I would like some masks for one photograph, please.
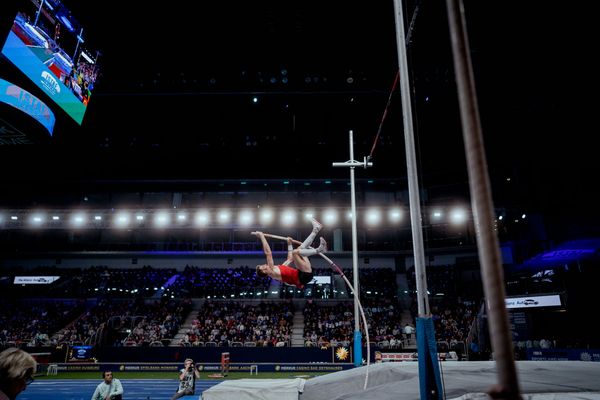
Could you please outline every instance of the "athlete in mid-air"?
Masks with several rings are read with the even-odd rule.
[[[316,236],[323,226],[316,220],[312,217],[311,221],[313,228],[311,233],[299,247],[293,249],[293,238],[287,237],[288,248],[288,252],[286,261],[279,265],[275,265],[272,254],[271,249],[263,232],[254,232],[261,240],[266,258],[266,264],[257,265],[256,271],[259,276],[267,276],[287,284],[302,288],[313,279],[313,274],[311,264],[308,257],[317,254],[326,252],[327,248],[327,244],[324,238],[320,236],[320,245],[316,248],[310,247]],[[293,263],[295,268],[289,265]]]

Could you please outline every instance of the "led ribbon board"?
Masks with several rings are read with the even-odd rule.
[[[45,103],[24,89],[0,78],[0,102],[7,104],[24,112],[40,123],[52,135],[55,123],[55,118],[54,114]]]

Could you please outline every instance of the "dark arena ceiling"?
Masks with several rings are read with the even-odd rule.
[[[86,48],[95,49],[99,74],[81,127],[58,110],[54,137],[23,145],[0,144],[3,196],[50,194],[56,191],[149,187],[155,190],[171,190],[173,182],[184,182],[192,190],[196,181],[248,179],[347,179],[348,169],[333,169],[330,163],[349,160],[348,130],[353,129],[355,160],[373,153],[374,168],[357,172],[358,179],[405,179],[406,165],[399,87],[391,93],[398,66],[393,1],[233,1],[157,3],[109,0],[98,3],[62,1],[81,25]],[[593,153],[584,97],[580,95],[587,75],[578,67],[585,56],[571,44],[588,41],[587,24],[576,20],[586,13],[572,11],[557,2],[482,2],[464,1],[483,131],[492,181],[501,182],[511,176],[520,202],[547,208],[597,203],[589,185],[599,169],[591,160]],[[419,173],[425,185],[466,182],[467,175],[445,2],[410,1],[403,3]],[[0,63],[1,76],[30,88],[29,84],[4,57]],[[11,11],[40,3],[29,0],[10,0],[1,6]],[[506,195],[499,186],[498,196]]]

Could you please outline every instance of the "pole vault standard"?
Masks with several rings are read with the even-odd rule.
[[[358,261],[357,238],[357,221],[356,206],[354,167],[358,166],[366,168],[373,165],[365,157],[363,162],[354,160],[353,135],[353,131],[349,130],[349,142],[350,160],[345,162],[333,162],[332,167],[350,167],[351,195],[351,210],[352,232],[352,254],[353,276],[353,289],[355,302],[354,303],[355,332],[354,335],[354,365],[357,367],[362,364],[362,340],[359,323],[359,301]],[[367,331],[366,326],[364,331]]]
[[[401,0],[394,0],[396,27],[397,49],[399,63],[400,87],[404,133],[411,222],[417,293],[418,314],[417,321],[417,342],[419,373],[420,396],[421,400],[443,400],[443,391],[440,373],[439,369],[434,326],[429,307],[428,299],[420,203],[414,136],[406,47],[403,7]]]
[[[364,311],[360,302],[358,294],[341,269],[328,257],[321,253],[317,253],[329,263],[330,267],[342,277],[354,295],[355,303],[358,305],[362,319],[365,333],[366,337],[367,351],[367,366],[364,385],[363,390],[367,389],[368,381],[368,377],[370,361],[370,342],[368,330],[368,326]],[[271,234],[263,233],[265,237],[281,240],[287,240],[287,237]],[[299,245],[303,243],[295,239],[291,239],[293,243],[294,243]],[[256,234],[256,232],[252,232],[251,234]]]

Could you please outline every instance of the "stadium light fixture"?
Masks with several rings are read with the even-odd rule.
[[[210,224],[210,220],[211,220],[209,211],[207,210],[198,210],[195,215],[194,220],[196,226],[201,227],[205,227]]]
[[[222,209],[218,211],[217,216],[217,220],[219,224],[226,224],[230,222],[231,218],[231,211],[228,209]]]
[[[238,223],[242,226],[249,226],[253,224],[254,220],[254,214],[251,210],[247,209],[244,209],[239,212],[238,217]]]
[[[390,223],[395,224],[401,222],[403,217],[403,213],[401,209],[397,207],[393,208],[391,208],[388,212],[388,219]]]
[[[273,222],[274,218],[274,211],[270,208],[265,208],[260,210],[259,217],[259,223],[262,225],[267,226],[271,224]]]
[[[168,212],[164,210],[159,210],[154,216],[154,226],[158,228],[165,228],[169,226],[171,221],[171,216]]]
[[[332,227],[336,225],[339,219],[337,210],[333,208],[329,208],[323,212],[323,222],[327,225]]]
[[[365,217],[366,221],[365,221],[367,225],[372,226],[374,226],[380,224],[382,219],[381,212],[381,210],[377,208],[373,208],[368,210]]]
[[[467,218],[466,210],[462,207],[455,207],[457,208],[453,208],[450,212],[450,222],[454,225],[464,224],[466,222]]]
[[[127,228],[130,222],[131,216],[130,218],[130,213],[125,211],[120,211],[115,215],[114,220],[114,226],[117,228],[124,229],[122,228]]]
[[[281,224],[286,227],[287,227],[291,226],[295,224],[297,220],[297,216],[296,212],[292,209],[287,209],[281,212]]]
[[[84,226],[87,218],[85,213],[83,212],[75,212],[71,217],[71,225],[76,228],[80,228]]]

